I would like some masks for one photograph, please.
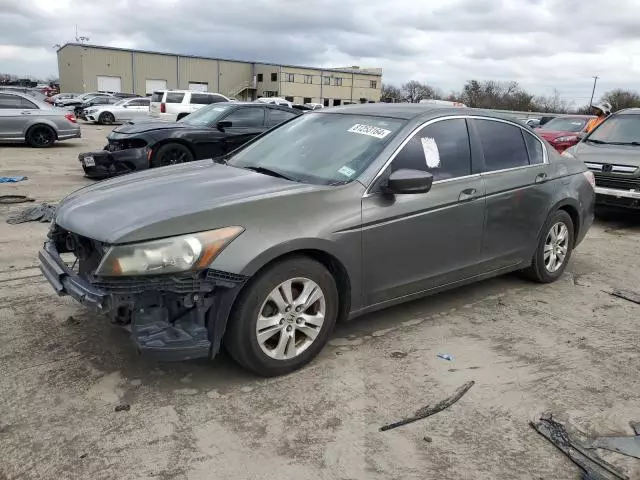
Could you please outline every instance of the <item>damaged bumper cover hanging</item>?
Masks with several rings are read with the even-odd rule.
[[[203,357],[214,357],[219,350],[228,315],[236,295],[246,280],[243,276],[210,270],[182,275],[161,275],[144,277],[112,278],[93,277],[77,273],[64,262],[53,241],[49,239],[39,253],[40,269],[45,277],[59,295],[68,295],[95,312],[108,316],[112,322],[130,327],[132,339],[138,351],[163,361],[178,361]]]

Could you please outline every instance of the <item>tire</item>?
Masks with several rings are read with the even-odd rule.
[[[27,133],[26,140],[29,146],[36,148],[43,148],[50,147],[55,141],[56,137],[55,133],[49,126],[43,125],[37,125],[32,127],[31,127]]]
[[[187,146],[177,143],[169,143],[160,147],[154,155],[151,161],[151,167],[154,168],[178,164],[181,163],[193,161],[194,159],[193,155]]]
[[[563,210],[557,210],[547,220],[543,228],[541,237],[533,257],[531,266],[522,272],[531,280],[541,283],[550,283],[556,281],[564,272],[572,254],[574,243],[574,227],[573,222],[569,214]],[[564,256],[560,265],[550,263],[551,257],[560,258],[558,254],[564,252]],[[545,259],[545,253],[551,248],[553,249]],[[565,235],[556,235],[563,231],[563,226],[566,231]],[[554,234],[562,239],[554,241],[553,238]]]
[[[98,123],[100,124],[109,125],[113,124],[115,122],[115,118],[113,114],[109,112],[104,112],[102,113],[101,113],[98,119]]]
[[[307,257],[297,256],[279,262],[260,273],[245,287],[232,310],[223,342],[231,357],[243,367],[263,377],[278,376],[297,370],[311,361],[321,350],[327,342],[337,319],[339,298],[335,280],[329,271],[321,264]],[[305,285],[312,294],[319,289],[321,295],[306,307],[296,306],[296,301],[300,302]],[[279,308],[272,298],[287,299],[282,293],[287,284],[292,287],[288,289],[294,302],[281,301]],[[263,316],[262,327],[258,332],[258,316]]]

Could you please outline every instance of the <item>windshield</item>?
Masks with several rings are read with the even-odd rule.
[[[238,167],[267,169],[299,181],[326,185],[349,182],[355,179],[368,167],[375,157],[407,122],[399,119],[342,114],[309,113],[286,123],[239,151],[228,160],[228,164]]]
[[[234,106],[220,103],[216,103],[201,108],[181,119],[178,123],[182,123],[195,126],[211,126],[224,114],[230,109],[235,107]]]
[[[582,131],[585,127],[589,119],[588,118],[574,117],[558,117],[544,124],[544,130],[563,131],[574,132],[578,132]]]
[[[611,143],[640,143],[640,115],[629,114],[625,115],[616,115],[609,118],[600,125],[587,139],[593,141]]]

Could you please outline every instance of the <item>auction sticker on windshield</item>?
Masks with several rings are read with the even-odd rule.
[[[392,131],[381,128],[373,126],[361,124],[355,124],[347,131],[349,132],[374,137],[380,139],[384,138],[392,132]]]
[[[356,171],[346,166],[342,166],[338,171],[340,173],[345,176],[350,178],[351,177],[356,173]]]

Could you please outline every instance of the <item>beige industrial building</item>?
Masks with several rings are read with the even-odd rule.
[[[109,91],[131,93],[143,96],[162,89],[184,89],[215,92],[241,100],[253,100],[259,97],[282,97],[295,103],[318,103],[330,106],[348,103],[375,102],[380,101],[382,69],[353,67],[323,69],[317,68],[201,57],[71,43],[67,43],[57,51],[61,91],[79,93],[94,91]]]

